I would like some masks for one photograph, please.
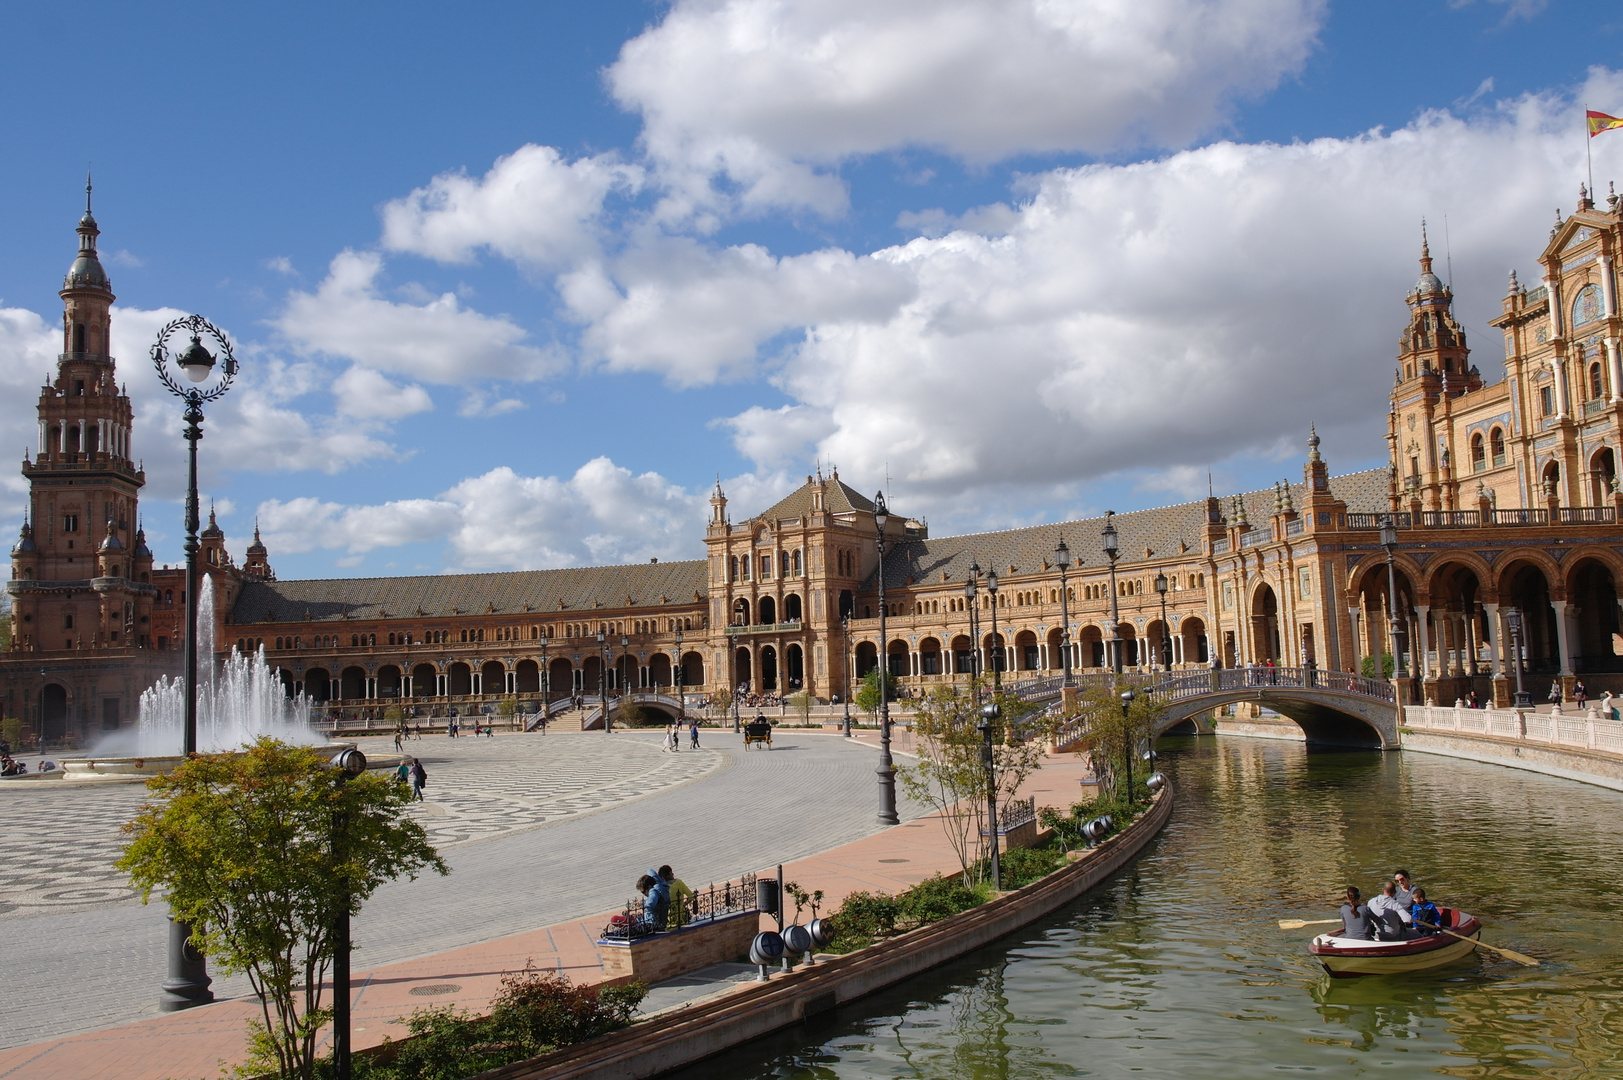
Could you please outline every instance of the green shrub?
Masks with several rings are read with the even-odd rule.
[[[961,876],[944,877],[938,874],[907,889],[895,899],[903,919],[921,926],[935,922],[975,906],[983,901],[983,895],[964,885]]]
[[[896,897],[870,892],[856,892],[847,896],[840,908],[830,916],[835,935],[829,949],[834,952],[846,952],[865,947],[876,940],[892,935],[901,912]]]
[[[1000,853],[1001,884],[1004,890],[1017,889],[1037,881],[1051,873],[1064,863],[1064,849],[1056,844],[1041,847],[1009,850]]]
[[[20,719],[8,716],[0,720],[0,741],[4,742],[15,751],[19,751],[22,738],[23,725]]]
[[[584,1041],[627,1026],[648,990],[641,983],[597,989],[575,985],[560,975],[528,969],[505,976],[489,1016],[475,1017],[454,1008],[417,1010],[408,1021],[411,1038],[400,1042],[394,1054],[357,1057],[354,1061],[354,1080],[457,1080]],[[331,1077],[331,1060],[327,1060],[321,1076]]]

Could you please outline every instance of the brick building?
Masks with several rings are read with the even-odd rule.
[[[742,684],[768,694],[802,687],[820,699],[849,694],[851,682],[883,661],[904,687],[925,687],[997,665],[1015,679],[1057,672],[1062,663],[1060,540],[1072,553],[1064,580],[1076,668],[1106,667],[1113,638],[1129,668],[1270,662],[1360,671],[1404,643],[1412,698],[1506,700],[1514,688],[1505,615],[1512,606],[1524,614],[1527,674],[1623,690],[1618,583],[1623,570],[1617,466],[1623,435],[1623,377],[1615,265],[1623,230],[1618,198],[1599,208],[1585,195],[1538,255],[1542,284],[1529,292],[1513,278],[1495,326],[1504,333],[1506,378],[1485,383],[1423,241],[1391,394],[1387,468],[1332,477],[1312,435],[1299,479],[1264,490],[1111,516],[1120,552],[1113,578],[1100,544],[1104,518],[936,539],[922,522],[893,513],[884,533],[888,641],[878,637],[878,541],[872,502],[837,476],[817,474],[772,507],[735,522],[718,483],[699,560],[592,568],[391,578],[277,581],[257,532],[239,568],[212,516],[203,537],[205,568],[214,575],[220,647],[264,651],[289,688],[349,711],[399,704],[423,713],[576,693],[681,685],[700,694]],[[129,463],[129,402],[113,388],[113,359],[104,354],[111,292],[95,256],[96,225],[86,210],[79,256],[65,286],[64,353],[40,400],[40,452],[24,465],[33,509],[13,554],[13,651],[0,664],[8,714],[42,718],[51,738],[129,722],[138,689],[177,665],[182,572],[152,568],[135,513],[142,473]],[[1399,525],[1394,606],[1378,527],[1385,514]],[[974,576],[979,627],[972,637],[966,585]]]

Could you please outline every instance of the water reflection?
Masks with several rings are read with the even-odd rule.
[[[1059,916],[959,962],[826,1016],[817,1023],[747,1046],[684,1074],[693,1078],[1121,1076],[1129,1072],[1219,1080],[1293,1070],[1353,1076],[1399,1069],[1438,1076],[1580,1078],[1623,1075],[1623,949],[1611,921],[1623,891],[1623,840],[1616,831],[1623,795],[1531,774],[1439,758],[1376,753],[1308,755],[1298,745],[1251,740],[1163,739],[1163,765],[1177,784],[1178,809],[1164,836],[1132,866]],[[1334,895],[1349,882],[1368,889],[1401,864],[1435,897],[1484,917],[1486,940],[1541,957],[1543,966],[1531,970],[1488,956],[1415,977],[1330,980],[1303,950],[1313,930],[1280,932],[1278,918],[1332,916]]]

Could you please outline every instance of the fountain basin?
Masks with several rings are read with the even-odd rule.
[[[153,776],[164,774],[176,768],[184,759],[180,754],[171,756],[71,758],[59,759],[59,770],[53,773],[29,774],[41,780],[54,778],[77,782],[142,781]],[[356,743],[347,741],[323,744],[311,748],[330,759],[343,750],[356,748]],[[394,768],[399,764],[399,755],[380,755],[367,760],[369,769]]]

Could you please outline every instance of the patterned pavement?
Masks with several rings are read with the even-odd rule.
[[[702,777],[728,764],[725,755],[702,752],[662,753],[651,741],[512,736],[491,738],[428,738],[408,742],[406,751],[420,758],[429,775],[424,804],[412,809],[440,850],[547,824],[641,798]],[[49,780],[12,782],[0,787],[0,876],[0,927],[7,915],[68,909],[127,900],[137,895],[113,865],[122,848],[120,826],[136,814],[146,795],[139,783],[84,784]],[[381,754],[394,750],[386,740],[363,740],[363,750]]]

